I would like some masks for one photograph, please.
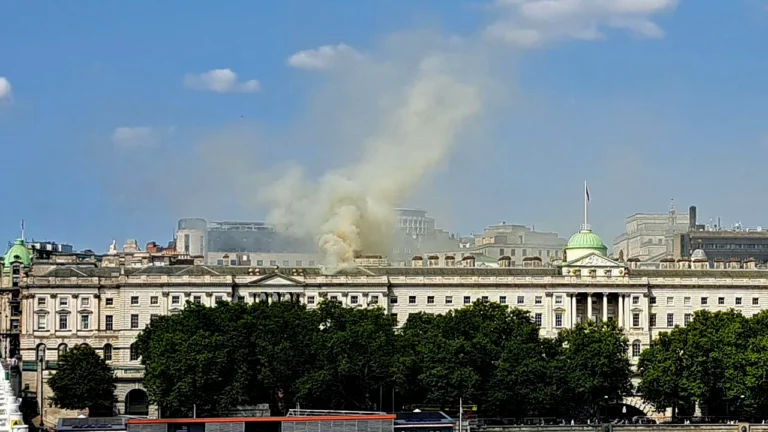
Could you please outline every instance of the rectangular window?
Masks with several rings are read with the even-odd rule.
[[[640,327],[640,314],[638,313],[633,313],[632,320],[632,326],[635,327]]]
[[[640,297],[638,296],[633,296],[632,299],[632,304],[636,305],[639,304]]]
[[[672,313],[668,313],[667,316],[667,327],[670,328],[674,327],[674,314]]]
[[[555,316],[555,327],[559,327],[558,328],[563,326],[563,314],[561,313],[556,313]]]
[[[59,314],[59,330],[68,330],[68,315],[66,314]]]
[[[563,303],[563,297],[561,296],[555,296],[555,304],[558,305],[562,305]]]
[[[354,305],[359,303],[359,297],[356,295],[351,295],[350,298],[350,304],[352,304]]]
[[[541,305],[542,303],[542,296],[535,296],[535,304],[537,305]]]
[[[83,297],[81,300],[81,306],[84,307],[89,307],[90,305],[90,297]]]
[[[650,296],[649,299],[649,304],[654,305],[656,304],[656,297],[654,296]]]
[[[196,304],[201,304],[201,296],[193,296],[193,302]]]
[[[84,330],[89,330],[90,328],[90,316],[86,314],[82,314],[81,317],[81,329]]]
[[[311,295],[309,296],[307,296],[307,304],[315,304],[315,296]]]
[[[500,258],[502,256],[504,256],[504,254],[505,250],[502,248],[500,248],[499,250],[499,254]]]
[[[700,301],[701,303],[701,305],[707,305],[708,303],[708,298],[706,297],[701,297]]]
[[[314,267],[315,266],[315,262],[314,260],[310,260],[308,263],[308,264],[310,267]]]
[[[130,328],[133,329],[138,329],[139,327],[139,315],[137,314],[132,314],[130,317]]]
[[[258,267],[262,267],[264,264],[264,260],[257,260],[256,262],[256,266]]]
[[[692,314],[688,313],[684,314],[684,326],[686,326],[690,323],[692,318]]]
[[[674,303],[674,297],[667,297],[667,305],[673,305]]]
[[[60,308],[64,308],[68,307],[68,297],[60,297],[59,300],[59,306]]]
[[[735,300],[735,305],[742,305],[742,298],[740,297],[736,297]]]
[[[488,303],[489,301],[489,300],[488,296],[483,296],[482,295],[481,300],[484,303]]]
[[[725,298],[723,297],[718,297],[718,305],[724,305],[725,303]]]
[[[653,313],[649,315],[649,323],[650,327],[656,327],[657,323],[657,317],[655,313]]]
[[[536,313],[534,316],[534,321],[537,326],[541,327],[542,325],[542,313]]]
[[[445,304],[449,304],[447,305],[453,304],[453,301],[452,296],[446,296],[445,299]]]
[[[150,317],[150,321],[152,321],[160,317],[159,316],[158,314],[151,314]]]
[[[114,330],[113,325],[113,316],[111,315],[106,315],[105,318],[105,330],[110,331]]]
[[[369,304],[376,305],[379,303],[379,297],[376,295],[370,297]]]
[[[290,265],[289,260],[283,260],[282,263],[283,267],[289,267]]]
[[[434,304],[434,300],[435,300],[434,296],[428,296],[427,299],[427,304]]]
[[[44,314],[40,314],[38,315],[37,316],[37,330],[46,330],[47,326],[47,316]]]
[[[759,299],[758,297],[754,297],[753,299],[752,297],[752,305],[755,306],[759,305]]]
[[[296,266],[298,267],[302,267],[303,265],[303,261],[301,260],[296,260]]]
[[[270,260],[269,263],[270,266],[276,266],[277,264],[277,260]]]
[[[40,307],[45,307],[47,302],[47,298],[45,297],[37,297],[37,306]]]
[[[641,345],[638,343],[633,343],[632,346],[632,357],[635,358],[639,357],[640,355],[641,349]]]
[[[517,304],[519,305],[523,305],[525,302],[525,297],[523,296],[517,296]]]
[[[240,303],[244,303],[245,301],[245,297],[241,295],[239,296],[237,296],[237,302]]]
[[[397,296],[393,296],[389,298],[389,303],[393,305],[394,305],[398,304],[398,300]]]
[[[499,299],[499,303],[502,304],[506,304],[507,301],[506,296],[500,296]]]
[[[153,305],[158,305],[159,303],[159,298],[157,296],[154,296],[150,297],[150,304]]]
[[[108,362],[113,360],[113,353],[111,345],[108,344],[104,346],[103,353],[104,360]]]
[[[691,305],[691,297],[684,297],[684,305]]]
[[[112,298],[106,298],[105,301],[105,305],[108,306],[113,306],[114,304],[114,299]]]
[[[219,295],[218,295],[214,297],[215,302],[217,302],[217,303],[221,301],[223,301],[223,296]]]
[[[469,296],[464,296],[464,297],[463,301],[465,305],[467,304],[471,304],[471,297]]]
[[[331,295],[330,298],[331,301],[338,301],[338,296],[336,295]]]
[[[416,296],[409,296],[408,301],[410,305],[416,304]]]
[[[133,305],[139,305],[139,297],[137,296],[131,296],[130,299],[130,304]]]
[[[180,296],[176,295],[171,297],[171,304],[174,305],[179,305],[180,303]]]

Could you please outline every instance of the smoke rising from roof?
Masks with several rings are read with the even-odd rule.
[[[343,168],[328,172],[315,181],[305,178],[301,169],[294,169],[262,191],[261,198],[272,207],[268,220],[286,232],[301,236],[310,236],[316,239],[319,250],[324,255],[326,271],[332,272],[353,265],[355,256],[363,252],[385,254],[395,228],[394,208],[410,196],[424,178],[448,157],[465,125],[480,112],[481,102],[478,89],[451,76],[443,60],[438,56],[430,56],[420,62],[414,79],[403,90],[396,108],[382,116],[374,132],[363,142],[363,156],[357,161]]]

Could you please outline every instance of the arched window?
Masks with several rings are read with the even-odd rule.
[[[639,340],[635,340],[632,344],[632,357],[635,358],[639,357],[641,352],[641,343]]]
[[[138,348],[135,343],[130,345],[130,361],[138,361],[140,356],[138,349]]]
[[[103,348],[103,357],[105,361],[112,361],[113,349],[112,345],[110,344],[105,344]]]
[[[41,343],[37,345],[36,352],[36,361],[39,362],[44,362],[46,359],[46,349],[47,349],[46,345]]]
[[[58,356],[59,358],[68,351],[68,347],[66,343],[63,343],[58,346]]]

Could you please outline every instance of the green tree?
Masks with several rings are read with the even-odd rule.
[[[180,314],[161,317],[152,321],[138,337],[137,344],[145,370],[145,385],[151,400],[159,404],[165,416],[189,416],[195,408],[199,416],[215,416],[235,406],[268,402],[275,411],[284,413],[286,406],[292,406],[298,391],[295,386],[298,379],[313,370],[315,339],[318,335],[318,317],[300,304],[288,302],[259,302],[252,304],[222,302],[213,308],[189,303]]]
[[[561,354],[555,362],[563,388],[561,404],[562,408],[574,416],[599,416],[608,405],[621,402],[624,397],[632,393],[631,377],[632,373],[628,356],[628,340],[614,321],[595,322],[589,321],[577,325],[574,329],[562,330],[556,340],[563,347]]]
[[[323,301],[316,310],[319,320],[318,337],[314,345],[315,366],[313,370],[297,381],[297,399],[302,406],[318,408],[355,410],[369,410],[379,405],[379,397],[382,388],[391,382],[396,350],[396,345],[394,329],[395,320],[379,308],[369,309],[360,309],[345,307],[335,301]]]
[[[78,345],[60,355],[57,372],[47,381],[53,393],[50,399],[58,408],[74,410],[88,409],[91,416],[112,416],[115,399],[114,392],[116,387],[114,374],[111,368],[95,350],[87,345]]]
[[[686,344],[684,350],[685,368],[682,379],[686,392],[691,395],[692,399],[700,403],[705,414],[713,416],[730,416],[744,407],[742,397],[747,395],[746,382],[747,354],[750,341],[753,337],[749,320],[739,313],[731,310],[722,312],[699,311],[695,312],[693,321],[686,327]]]
[[[641,353],[638,365],[638,370],[641,376],[641,382],[638,387],[639,392],[647,402],[651,404],[657,411],[663,411],[671,407],[673,420],[681,408],[689,412],[692,404],[692,396],[687,392],[690,387],[686,382],[687,363],[691,360],[686,355],[687,337],[686,328],[676,328],[669,332],[663,332],[652,342],[650,347]]]

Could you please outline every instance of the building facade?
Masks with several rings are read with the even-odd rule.
[[[390,267],[384,260],[368,257],[358,268],[333,275],[322,274],[318,268],[203,265],[202,257],[169,256],[151,257],[126,253],[107,254],[100,261],[36,262],[24,254],[24,241],[17,241],[3,260],[1,309],[4,356],[20,354],[24,381],[34,391],[42,375],[43,383],[54,373],[59,355],[76,344],[92,345],[114,368],[118,379],[116,409],[120,414],[153,415],[142,386],[143,369],[133,344],[138,334],[154,317],[181,312],[188,301],[213,306],[218,301],[254,302],[296,301],[313,308],[324,299],[336,300],[350,307],[381,307],[403,324],[413,312],[445,313],[478,300],[497,302],[530,311],[543,336],[550,337],[587,319],[618,321],[630,341],[629,357],[634,361],[658,333],[689,323],[696,309],[723,310],[734,308],[750,316],[768,306],[768,271],[754,268],[754,262],[730,263],[728,268],[712,269],[705,258],[664,262],[659,269],[641,269],[636,259],[623,262],[609,258],[603,241],[586,227],[573,236],[562,250],[562,260],[558,265],[544,266],[541,260],[530,259],[525,266],[512,267],[510,255],[499,256],[496,267],[478,267],[474,256],[436,262],[417,256],[405,267]],[[636,396],[624,402],[651,413]]]
[[[673,246],[674,236],[686,232],[692,228],[691,221],[695,224],[696,214],[696,207],[691,207],[688,214],[678,214],[672,201],[668,213],[636,213],[626,218],[625,225],[625,232],[614,239],[612,252],[614,256],[621,259],[638,258],[644,263],[658,263],[662,259],[673,255]]]

